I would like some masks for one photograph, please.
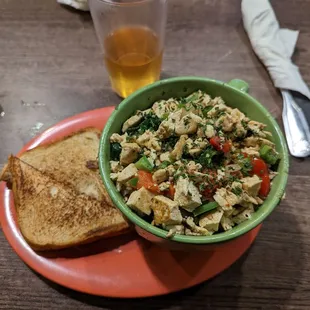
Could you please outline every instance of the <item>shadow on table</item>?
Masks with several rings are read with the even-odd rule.
[[[61,294],[79,301],[86,304],[113,310],[144,309],[160,309],[174,307],[180,307],[180,309],[199,308],[210,309],[214,310],[224,306],[233,309],[248,302],[248,297],[244,294],[251,294],[250,297],[259,296],[258,290],[265,294],[266,290],[272,289],[275,295],[271,302],[277,302],[277,305],[286,305],[289,301],[291,296],[297,288],[302,274],[303,267],[302,246],[295,247],[294,251],[288,252],[288,245],[293,243],[291,234],[280,234],[281,241],[273,241],[269,244],[276,244],[277,249],[268,248],[268,243],[269,236],[272,241],[272,231],[280,232],[286,227],[297,232],[299,228],[295,218],[292,214],[283,213],[276,210],[268,221],[263,226],[258,239],[248,251],[228,269],[219,275],[204,283],[182,291],[159,297],[132,299],[118,299],[99,297],[77,292],[58,285],[38,275],[42,280]],[[271,283],[264,283],[262,279],[279,279],[280,273],[284,284],[271,281]],[[290,264],[298,267],[299,272],[294,271],[290,272],[288,267],[286,258],[290,259]],[[270,303],[263,295],[259,302]],[[266,266],[269,262],[273,267]],[[277,301],[276,296],[280,296]],[[284,269],[288,272],[283,273]]]

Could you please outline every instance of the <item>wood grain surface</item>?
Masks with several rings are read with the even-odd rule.
[[[209,282],[185,291],[162,297],[138,300],[116,300],[85,295],[75,292],[52,283],[31,271],[19,258],[11,248],[0,230],[0,309],[94,309],[99,308],[115,310],[130,309],[212,309],[310,309],[310,210],[309,204],[310,182],[310,159],[299,160],[292,157],[286,199],[266,221],[256,242],[248,252],[230,268]],[[64,118],[87,110],[120,103],[120,99],[111,91],[90,15],[61,6],[54,0],[0,0],[0,102],[6,115],[0,119],[0,165],[4,164],[9,153],[15,153],[31,138]],[[249,81],[251,94],[264,104],[281,123],[281,96],[273,86],[264,68],[254,55],[242,25],[240,6],[240,0],[169,0],[169,12],[163,70],[163,77],[187,75],[206,76],[226,81],[236,77]],[[310,83],[310,0],[274,0],[272,2],[282,27],[301,30],[294,59],[307,83]]]

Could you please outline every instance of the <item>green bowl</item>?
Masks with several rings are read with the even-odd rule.
[[[213,245],[229,241],[238,237],[248,232],[253,229],[263,221],[274,209],[279,203],[284,194],[288,176],[289,158],[286,143],[280,128],[275,120],[267,110],[256,100],[245,92],[248,88],[240,80],[234,80],[228,83],[201,77],[177,77],[156,82],[137,91],[121,102],[112,114],[104,128],[100,143],[99,156],[99,163],[100,171],[103,181],[110,196],[115,204],[119,209],[135,226],[138,233],[143,237],[151,241],[166,244],[170,247],[175,248],[185,248],[191,245]],[[154,226],[143,219],[134,212],[127,206],[122,197],[109,177],[110,171],[109,163],[110,155],[110,145],[109,138],[114,133],[119,133],[124,122],[138,110],[144,110],[148,108],[156,101],[160,99],[167,99],[173,97],[184,97],[199,89],[205,91],[213,97],[217,96],[221,96],[228,105],[234,108],[238,108],[250,118],[257,121],[265,123],[267,125],[266,129],[272,133],[272,139],[276,146],[277,151],[281,154],[281,160],[278,169],[278,174],[274,180],[270,193],[265,201],[250,219],[228,231],[208,236],[192,236],[176,235],[167,239],[167,231]]]

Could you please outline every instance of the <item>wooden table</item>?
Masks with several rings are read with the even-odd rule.
[[[4,235],[0,232],[0,309],[87,309],[101,307],[105,309],[243,309],[310,309],[310,208],[309,204],[310,182],[310,160],[292,159],[286,199],[265,222],[257,240],[250,250],[230,268],[214,279],[197,287],[164,297],[130,301],[114,300],[84,295],[59,286],[42,278],[29,269],[19,258],[6,241]],[[66,117],[84,111],[100,107],[119,104],[120,99],[111,91],[89,13],[78,12],[58,5],[55,0],[0,0],[0,103],[5,111],[5,116],[0,119],[0,165],[4,164],[9,153],[15,153],[33,136]],[[281,97],[275,89],[262,65],[254,55],[242,25],[240,6],[240,0],[168,0],[170,6],[163,71],[163,77],[187,75],[205,76],[227,81],[236,77],[249,81],[251,94],[264,104],[281,123]],[[295,59],[306,81],[310,84],[310,0],[278,0],[272,1],[282,26],[301,30]]]

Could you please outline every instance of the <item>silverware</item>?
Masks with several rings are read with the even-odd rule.
[[[1,104],[0,105],[0,117],[3,117],[5,114],[4,110]]]
[[[304,114],[301,108],[296,104],[295,100],[290,91],[285,90],[281,90],[282,95],[283,99],[283,110],[282,115],[286,137],[287,142],[291,155],[298,157],[306,157],[310,155],[310,133],[308,124]]]

